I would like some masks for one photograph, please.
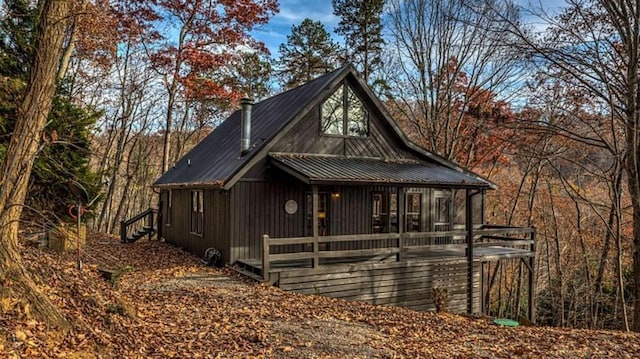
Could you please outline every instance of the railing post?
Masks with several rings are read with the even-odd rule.
[[[312,185],[312,222],[313,244],[313,252],[312,267],[316,269],[319,265],[319,227],[318,229],[319,223],[318,217],[319,207],[319,200],[318,189],[317,185]]]
[[[150,240],[152,239],[153,227],[154,220],[154,216],[152,208],[149,208],[148,210],[149,212],[147,220],[148,220],[148,224],[146,224],[150,227],[148,235],[148,239]]]
[[[265,282],[269,282],[270,280],[270,254],[269,250],[270,250],[269,236],[265,234],[264,236],[263,234],[263,246],[262,269],[262,275]]]
[[[485,274],[484,268],[486,262],[482,261],[480,263],[480,285],[479,294],[480,310],[480,314],[484,315],[485,313],[486,315],[484,298],[485,288],[485,278],[484,280]]]
[[[125,223],[125,221],[121,221],[120,224],[120,232],[121,242],[126,243],[127,241],[127,227]]]
[[[396,213],[398,224],[398,248],[397,261],[400,262],[404,261],[404,249],[405,245],[404,241],[405,237],[404,232],[405,221],[404,216],[404,210],[405,202],[404,189],[401,187],[397,187],[397,213]]]
[[[473,303],[474,273],[473,269],[474,265],[473,243],[474,239],[473,236],[473,204],[472,206],[473,195],[478,193],[473,193],[471,189],[466,189],[465,214],[465,225],[467,233],[466,235],[467,243],[467,259],[468,263],[467,284],[467,310],[469,314],[473,314]]]
[[[533,254],[533,256],[529,258],[529,270],[528,283],[529,287],[528,300],[528,312],[529,320],[533,323],[535,323],[536,316],[535,309],[535,250],[536,252],[535,235],[536,237],[535,227],[532,227],[533,230],[531,234],[530,238],[532,242],[530,246],[530,250]]]

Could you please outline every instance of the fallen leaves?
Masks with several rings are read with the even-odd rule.
[[[349,357],[354,358],[385,357],[499,357],[640,357],[640,335],[609,331],[590,331],[553,328],[505,328],[494,325],[487,319],[448,314],[420,313],[406,309],[371,305],[316,296],[304,296],[251,282],[228,269],[220,270],[201,266],[197,258],[179,249],[157,241],[142,240],[132,244],[121,244],[117,239],[98,234],[91,237],[83,254],[86,266],[81,273],[75,267],[75,259],[72,254],[60,255],[29,248],[24,253],[39,286],[61,310],[75,328],[64,337],[29,317],[30,308],[20,301],[0,300],[0,357],[143,358],[151,357],[188,358],[244,357],[251,358]],[[121,273],[116,281],[105,280],[97,268],[111,268]]]
[[[15,338],[18,340],[23,342],[26,341],[27,337],[27,334],[24,332],[20,330],[17,330],[14,334]]]

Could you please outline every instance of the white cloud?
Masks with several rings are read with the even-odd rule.
[[[330,0],[317,0],[313,1],[295,0],[280,0],[280,12],[272,19],[272,23],[292,25],[296,25],[303,21],[306,18],[321,22],[326,26],[337,24],[338,18],[333,13],[333,8]]]

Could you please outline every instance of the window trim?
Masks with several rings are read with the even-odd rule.
[[[325,191],[318,191],[318,205],[320,206],[323,201],[324,196],[324,217],[321,221],[320,217],[318,224],[321,225],[324,220],[324,231],[318,230],[319,236],[325,236],[330,235],[330,205],[331,197],[329,192]],[[312,205],[308,205],[310,200],[312,203],[312,192],[305,192],[305,227],[304,231],[306,236],[313,236],[313,230],[312,226],[313,220],[312,216],[313,210]],[[322,212],[321,212],[319,207],[318,212],[319,218]]]
[[[405,193],[404,223],[404,232],[421,232],[423,229],[422,216],[424,211],[424,207],[422,202],[424,194],[423,192],[413,191],[409,191]],[[409,212],[409,206],[413,204],[409,202],[409,197],[416,196],[418,197],[418,212]],[[418,228],[415,230],[409,228],[409,220],[410,216],[417,216],[417,222]]]
[[[166,215],[165,226],[170,227],[171,227],[172,219],[172,191],[170,188],[167,192],[167,200]]]
[[[389,191],[373,191],[371,194],[371,233],[398,233],[398,215],[399,210],[398,206],[397,193]],[[380,222],[382,225],[379,232],[376,231],[376,225],[375,221],[376,215],[375,200],[376,196],[379,196],[381,200],[380,207],[381,212],[378,214],[382,217],[383,216],[387,218],[384,221]]]
[[[319,131],[321,136],[344,138],[362,139],[366,139],[370,138],[370,112],[366,107],[364,102],[355,90],[346,81],[342,81],[335,89],[318,107],[319,109]],[[325,104],[339,89],[342,89],[342,134],[325,133],[322,128],[323,120],[323,109]],[[348,115],[349,103],[348,99],[349,95],[350,90],[362,106],[363,112],[364,110],[363,118],[366,125],[366,132],[363,136],[349,134],[349,123],[350,121]]]
[[[190,233],[198,236],[202,237],[204,233],[204,205],[203,190],[191,190],[190,211]]]

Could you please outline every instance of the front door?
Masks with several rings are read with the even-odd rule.
[[[452,214],[452,205],[451,190],[433,190],[432,215],[432,226],[431,230],[437,232],[447,232],[452,230],[451,222]],[[436,237],[435,244],[452,244],[452,236],[443,236],[441,237]]]
[[[319,236],[324,236],[329,235],[329,211],[328,207],[329,203],[329,194],[325,192],[319,192],[318,195],[318,232]],[[306,194],[306,228],[308,237],[313,235],[312,226],[313,202],[311,194]]]

